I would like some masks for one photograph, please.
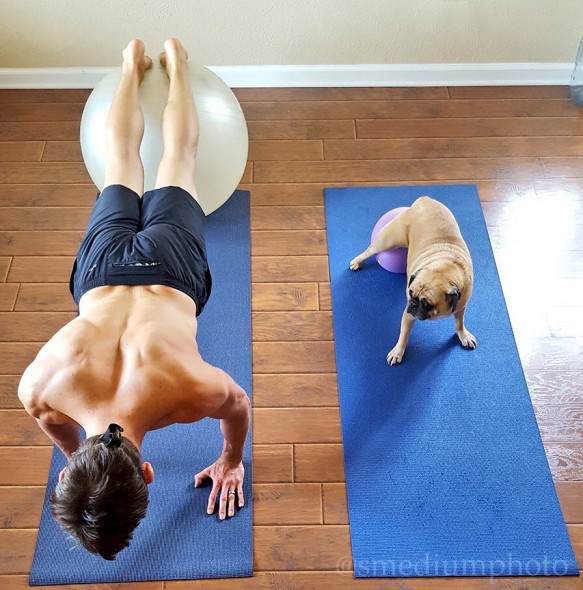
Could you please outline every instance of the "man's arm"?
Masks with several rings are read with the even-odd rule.
[[[244,445],[248,433],[250,421],[251,409],[249,398],[243,389],[235,383],[235,381],[225,373],[228,381],[228,386],[229,390],[227,399],[220,409],[210,416],[213,418],[220,419],[220,425],[221,431],[224,437],[224,442],[222,456],[235,464],[242,463]]]
[[[69,417],[49,407],[41,401],[40,397],[34,393],[34,389],[26,385],[26,381],[23,376],[19,385],[18,396],[26,411],[35,418],[38,425],[61,450],[69,460],[74,452],[78,449],[81,443],[79,428],[76,422]]]
[[[72,454],[79,448],[81,441],[78,427],[72,422],[67,422],[60,424],[55,424],[49,423],[40,418],[36,418],[37,424],[61,450],[69,460]]]

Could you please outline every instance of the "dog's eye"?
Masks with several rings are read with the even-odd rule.
[[[424,297],[420,302],[422,307],[425,311],[429,311],[430,310],[432,306],[429,303]]]

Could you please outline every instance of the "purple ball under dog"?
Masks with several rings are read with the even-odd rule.
[[[381,267],[390,272],[397,273],[406,273],[407,265],[407,257],[408,249],[403,247],[398,247],[381,252],[376,255],[376,260]],[[387,212],[378,220],[372,231],[371,238],[371,244],[376,239],[381,229],[398,215],[410,207],[398,207]]]

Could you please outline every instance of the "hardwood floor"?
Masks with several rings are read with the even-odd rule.
[[[553,476],[580,565],[583,557],[583,111],[568,101],[566,87],[466,88],[418,88],[242,89],[235,91],[246,113],[251,139],[250,156],[242,187],[251,191],[253,352],[255,579],[219,580],[114,585],[127,590],[364,588],[369,589],[583,589],[583,579],[445,579],[354,580],[350,571],[350,541],[347,523],[322,189],[326,186],[386,184],[477,183],[512,322]],[[66,281],[96,193],[84,168],[78,143],[79,121],[88,90],[3,90],[0,99],[0,588],[10,590],[26,588],[50,457],[49,442],[20,406],[15,393],[19,375],[51,334],[75,314]]]

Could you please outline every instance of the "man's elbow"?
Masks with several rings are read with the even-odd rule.
[[[251,403],[249,398],[245,391],[241,388],[235,393],[235,398],[234,409],[237,414],[250,418],[251,414]]]

